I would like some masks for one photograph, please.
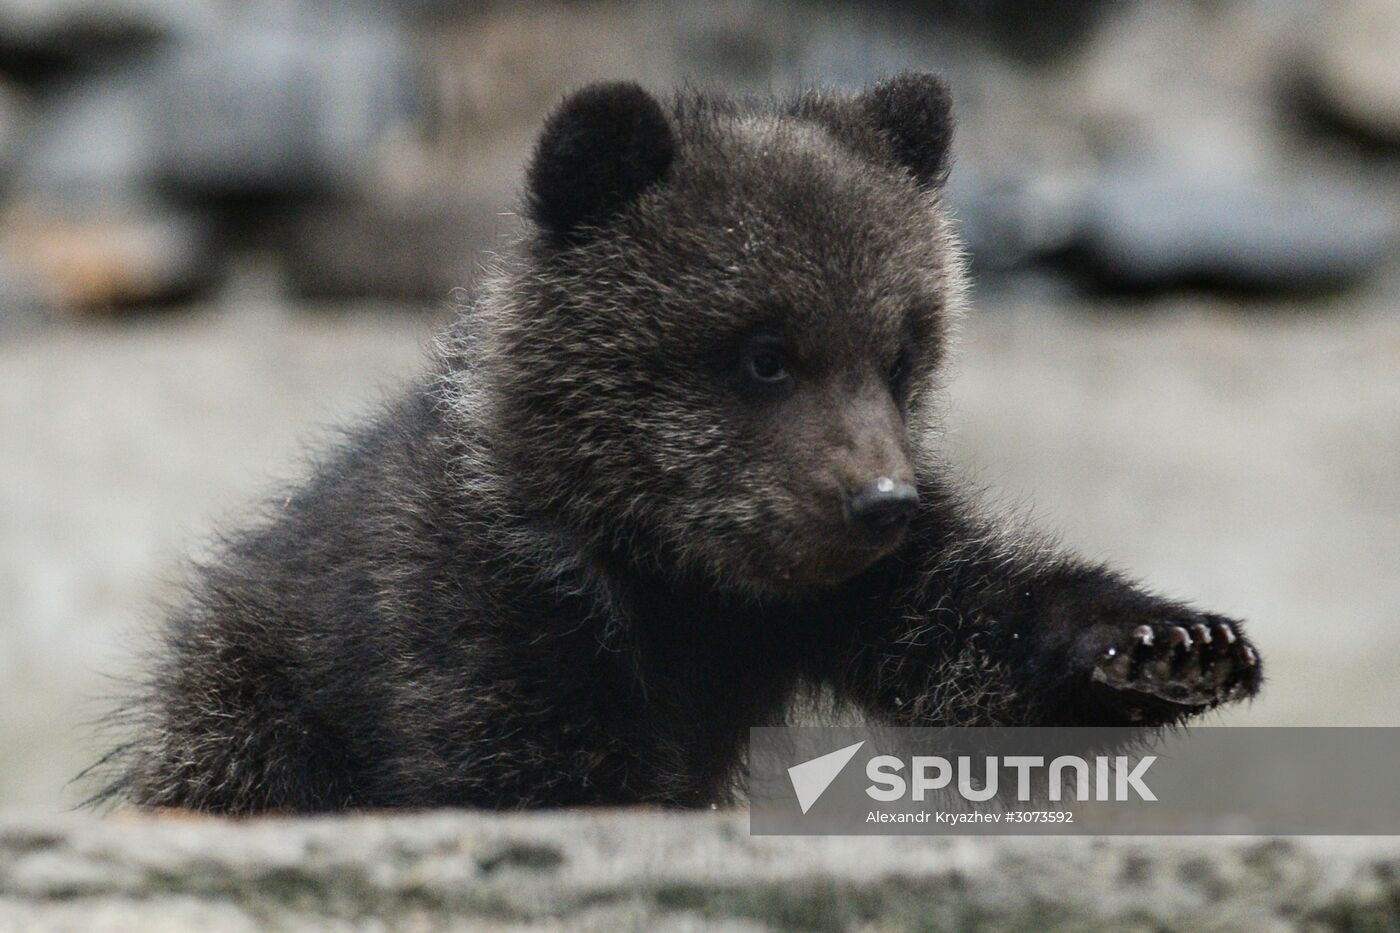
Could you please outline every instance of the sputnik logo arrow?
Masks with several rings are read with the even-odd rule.
[[[864,744],[865,740],[788,768],[788,773],[803,814],[808,812]]]

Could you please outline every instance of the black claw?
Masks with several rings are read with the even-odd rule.
[[[1152,628],[1147,625],[1141,625],[1134,630],[1133,635],[1134,639],[1143,647],[1151,647],[1154,643],[1154,636]]]
[[[1196,623],[1190,628],[1197,641],[1204,645],[1211,645],[1212,639],[1209,626],[1203,623]]]
[[[1173,626],[1168,629],[1168,643],[1174,648],[1181,648],[1189,651],[1194,642],[1186,629],[1180,626]]]
[[[1237,637],[1234,632],[1232,627],[1226,623],[1218,623],[1215,628],[1217,636],[1222,640],[1225,645],[1231,645],[1235,643]]]

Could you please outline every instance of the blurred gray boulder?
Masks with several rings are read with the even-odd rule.
[[[1086,192],[1095,184],[1098,161],[1083,133],[1068,120],[1046,113],[1050,105],[1034,82],[1014,72],[999,71],[990,76],[984,66],[980,85],[969,82],[969,89],[964,91],[947,194],[978,274],[1020,270],[1044,256],[1064,250],[1080,230]]]
[[[34,117],[19,149],[9,195],[17,206],[0,224],[4,261],[33,272],[41,295],[58,310],[159,302],[193,294],[218,277],[221,259],[214,247],[221,225],[245,216],[224,209],[253,200],[263,206],[247,229],[268,240],[285,209],[322,199],[333,203],[372,184],[384,149],[416,109],[416,89],[408,43],[393,19],[350,6],[250,2],[220,7],[210,16],[188,18],[156,44],[127,51],[90,68],[50,80],[34,91]],[[6,118],[0,105],[0,135]]]
[[[1077,235],[1082,221],[1086,184],[1081,179],[1065,173],[1043,173],[1027,170],[989,170],[969,160],[960,163],[949,179],[947,197],[953,208],[960,233],[977,272],[994,274],[1018,270],[1044,256],[1065,250]]]
[[[218,262],[213,250],[215,223],[206,209],[174,203],[153,189],[158,154],[151,144],[154,121],[146,91],[157,65],[144,54],[118,66],[59,83],[36,95],[34,116],[16,157],[16,173],[8,191],[10,202],[0,221],[0,268],[24,270],[24,292],[57,314],[128,305],[160,303],[193,295],[218,276]]]
[[[211,8],[210,0],[0,0],[0,67],[22,73],[45,72],[84,61],[110,56],[114,49],[146,43],[169,36],[206,16]]]
[[[410,48],[394,20],[343,6],[252,4],[227,10],[211,26],[177,42],[158,67],[152,92],[154,140],[160,180],[184,190],[227,195],[277,195],[343,188],[362,178],[374,163],[377,143],[412,117],[419,100]]]
[[[408,119],[418,105],[409,50],[393,21],[349,12],[318,16],[308,7],[252,4],[225,9],[220,15],[156,48],[128,55],[115,64],[54,83],[37,95],[37,120],[24,149],[19,186],[74,200],[161,186],[201,199],[218,195],[282,195],[344,189],[361,180],[374,165],[380,143]]]
[[[1316,289],[1340,286],[1376,270],[1394,252],[1399,214],[1391,198],[1371,194],[1340,180],[1293,171],[1247,173],[1220,168],[1214,173],[1140,156],[1106,166],[1086,202],[1080,243],[1090,269],[1106,284],[1137,289],[1199,284],[1252,289]]]
[[[1070,255],[1101,285],[1146,289],[1192,285],[1281,290],[1337,287],[1369,275],[1391,256],[1395,243],[1397,214],[1395,186],[1341,163],[1324,151],[1313,154],[1278,113],[1278,93],[1297,64],[1300,37],[1318,32],[1317,4],[1290,3],[1128,4],[1116,8],[1084,52],[1068,65],[1054,95],[1062,120],[1081,126],[1092,143],[1093,182],[1086,187]]]
[[[41,200],[56,200],[76,204],[101,202],[150,185],[156,163],[150,137],[154,126],[146,90],[155,73],[156,65],[145,57],[74,79],[60,80],[35,94],[33,121],[19,148],[15,186],[21,198],[37,195]]]
[[[1400,4],[1392,0],[1338,0],[1320,17],[1312,69],[1316,88],[1325,106],[1344,121],[1400,144]]]

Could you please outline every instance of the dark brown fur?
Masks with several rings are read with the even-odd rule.
[[[998,527],[975,510],[938,457],[938,380],[951,322],[963,302],[963,264],[941,197],[951,123],[946,86],[929,75],[903,75],[854,98],[813,94],[794,101],[747,103],[685,95],[664,106],[633,85],[597,85],[570,99],[548,123],[528,176],[529,230],[483,293],[444,337],[430,372],[416,389],[351,436],[265,524],[233,539],[171,620],[147,689],[130,710],[132,739],[109,758],[117,776],[106,794],[138,804],[234,813],[444,805],[501,807],[643,802],[694,806],[727,799],[741,773],[747,728],[780,721],[800,691],[821,688],[885,721],[928,724],[1165,724],[1258,689],[1260,666],[1236,623],[1149,595],[1115,573]],[[850,496],[880,476],[916,485],[919,504],[906,532],[875,540],[852,529]]]

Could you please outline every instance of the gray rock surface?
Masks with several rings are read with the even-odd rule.
[[[501,816],[465,813],[228,822],[192,818],[28,821],[0,821],[0,930],[147,932],[151,931],[559,929],[1058,930],[1250,931],[1395,928],[1400,922],[1400,841],[1385,839],[1059,839],[940,837],[751,837],[743,813],[593,812]]]

